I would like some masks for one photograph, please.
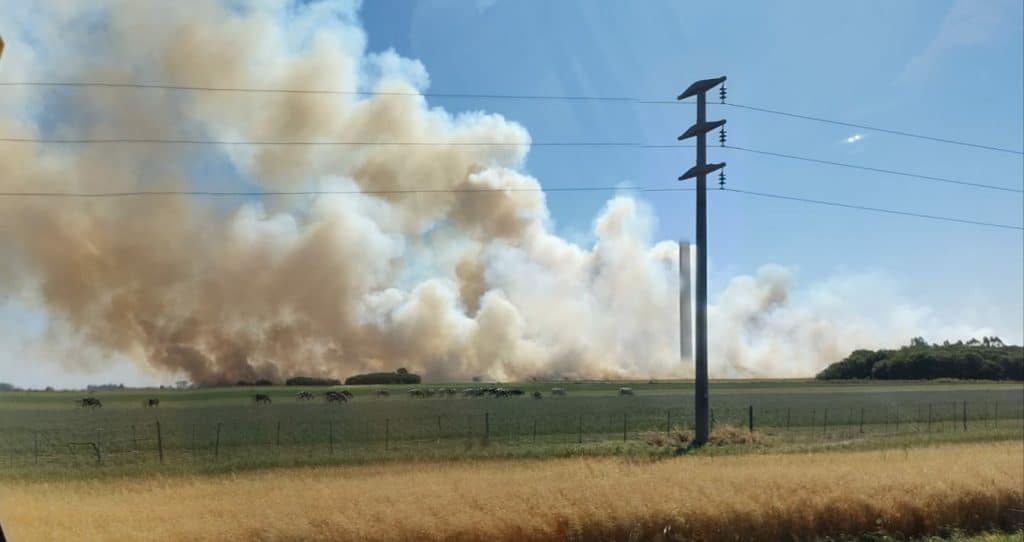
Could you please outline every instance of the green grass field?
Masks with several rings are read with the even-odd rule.
[[[634,383],[558,383],[521,384],[527,395],[512,398],[408,397],[409,386],[350,387],[356,398],[345,404],[326,404],[322,388],[307,388],[318,396],[310,402],[297,401],[295,387],[96,391],[103,408],[80,408],[75,401],[88,395],[81,392],[0,392],[0,476],[29,476],[57,473],[82,474],[158,469],[211,470],[332,462],[479,457],[544,457],[579,454],[651,454],[650,435],[692,427],[692,384],[684,382]],[[754,426],[772,447],[808,448],[904,445],[936,441],[1020,438],[1024,416],[1024,385],[1019,383],[903,382],[727,381],[711,383],[714,424],[747,427],[752,406]],[[258,407],[253,400],[254,393],[268,393],[274,404]],[[428,384],[419,388],[453,387],[461,390],[473,384]],[[634,389],[634,396],[618,396],[618,388],[625,385]],[[566,389],[565,397],[550,396],[552,386]],[[143,402],[158,397],[159,407],[145,408]],[[384,388],[392,394],[382,399],[374,394]],[[544,392],[542,400],[528,397],[535,390]]]

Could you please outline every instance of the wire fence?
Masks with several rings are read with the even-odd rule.
[[[42,430],[21,430],[13,435],[0,433],[0,467],[18,468],[42,465],[102,465],[147,462],[204,462],[234,459],[301,457],[305,458],[359,456],[373,457],[394,452],[457,455],[479,447],[536,447],[646,441],[693,429],[692,408],[651,409],[610,413],[572,413],[530,416],[487,412],[467,414],[369,419],[306,420],[291,418],[245,421],[157,421],[125,426]],[[1024,428],[1024,404],[950,402],[900,406],[804,409],[775,407],[711,408],[712,429],[726,425],[781,437],[811,441],[864,436],[923,434]]]

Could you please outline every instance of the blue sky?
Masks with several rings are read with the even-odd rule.
[[[701,2],[590,0],[369,0],[358,12],[370,54],[391,50],[421,63],[429,77],[426,93],[598,96],[671,100],[695,79],[727,75],[730,102],[1019,150],[1024,149],[1024,5],[1018,0],[923,0],[842,2]],[[737,279],[772,263],[792,271],[795,308],[825,320],[835,304],[884,325],[904,314],[933,341],[967,337],[939,336],[939,330],[987,329],[1017,344],[1024,340],[1024,236],[1022,232],[767,199],[717,190],[709,195],[710,302]],[[712,105],[709,119],[727,118],[730,145],[1020,189],[1024,187],[1024,156],[941,143]],[[1019,226],[1024,223],[1024,200],[1020,193],[970,188],[716,148],[717,134],[710,138],[709,161],[727,161],[728,186],[733,188]],[[617,141],[670,145],[694,120],[693,105],[616,102],[429,97],[428,104],[451,112],[480,111],[498,113],[526,128],[534,142]],[[693,149],[532,146],[522,169],[547,187],[643,185],[649,187],[687,187],[675,179],[693,164]],[[58,364],[22,364],[23,353],[49,341],[47,312],[0,298],[0,381],[70,385],[107,380],[157,382],[137,363],[115,354],[98,374],[72,374]],[[546,195],[554,231],[585,248],[593,247],[593,222],[607,205],[612,192],[550,192]],[[651,241],[694,238],[693,194],[689,192],[639,193],[658,219]],[[195,187],[213,190],[253,187],[223,154],[204,150],[191,154],[190,173]],[[45,133],[70,106],[57,95],[33,119]],[[58,35],[63,31],[42,15],[20,14],[40,27],[19,29],[24,36]],[[275,13],[290,39],[302,39],[306,22]],[[60,43],[43,40],[30,46],[63,54],[79,49],[71,39]],[[103,31],[79,28],[79,39],[92,40]],[[9,46],[3,67],[19,66]],[[40,74],[55,69],[41,52]],[[227,213],[239,202],[215,201]],[[134,68],[142,83],[148,60]],[[22,58],[22,70],[31,74],[33,67]]]
[[[431,92],[627,96],[672,99],[694,79],[728,75],[729,101],[1015,149],[1024,147],[1022,3],[1018,2],[923,1],[834,3],[793,1],[739,2],[495,1],[491,2],[383,0],[364,4],[362,14],[371,50],[394,48],[399,54],[421,60],[430,72]],[[901,296],[932,308],[937,316],[955,319],[966,311],[977,313],[977,322],[1019,341],[1022,334],[1022,233],[723,193],[710,195],[709,236],[712,293],[731,277],[770,262],[797,268],[799,282],[822,280],[837,273],[878,273],[891,278]],[[1022,187],[1023,157],[721,107],[711,107],[709,117],[728,119],[729,143],[744,147],[1017,188]],[[1017,193],[981,190],[724,150],[711,150],[709,160],[727,162],[728,187],[1016,225],[1022,224],[1022,197]],[[527,126],[534,141],[622,140],[670,144],[693,120],[693,106],[464,99],[431,99],[449,109],[482,109],[499,112]],[[693,160],[692,149],[552,149],[533,147],[526,168],[548,187],[624,183],[670,187]],[[585,240],[590,221],[604,204],[607,194],[549,194],[548,201],[561,234]],[[684,193],[644,194],[659,216],[658,238],[693,237],[693,195]]]

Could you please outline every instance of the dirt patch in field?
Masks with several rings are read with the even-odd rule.
[[[715,428],[708,437],[708,444],[714,446],[746,445],[763,443],[765,439],[763,434],[757,431],[751,431],[729,425],[724,425]],[[645,435],[645,440],[649,445],[657,447],[687,448],[692,445],[694,437],[693,431],[675,428],[667,434],[662,432],[652,432]]]

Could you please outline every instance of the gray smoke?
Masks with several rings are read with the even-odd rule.
[[[531,141],[525,128],[498,115],[475,112],[455,114],[430,106],[419,93],[430,81],[422,64],[390,52],[368,53],[354,4],[335,2],[300,4],[282,1],[161,3],[111,0],[8,5],[2,73],[7,80],[156,81],[219,87],[370,90],[414,95],[196,92],[89,89],[6,89],[0,96],[0,134],[22,137],[101,138],[107,137],[198,138],[236,141],[315,140],[436,142],[433,146],[107,145],[0,144],[0,186],[5,191],[106,191],[211,189],[310,190],[380,191],[470,189],[463,192],[356,194],[213,200],[185,196],[123,199],[0,199],[0,293],[47,312],[54,333],[87,346],[99,360],[122,357],[206,383],[306,374],[338,376],[404,366],[433,378],[561,376],[573,377],[686,376],[691,367],[678,359],[676,243],[651,243],[653,216],[639,201],[621,195],[610,200],[594,223],[595,245],[583,248],[552,234],[542,191],[471,192],[478,188],[538,189],[539,181],[519,171]],[[871,325],[855,331],[790,305],[786,271],[770,267],[754,276],[734,279],[711,312],[712,348],[720,376],[806,374],[860,344],[873,342]]]

